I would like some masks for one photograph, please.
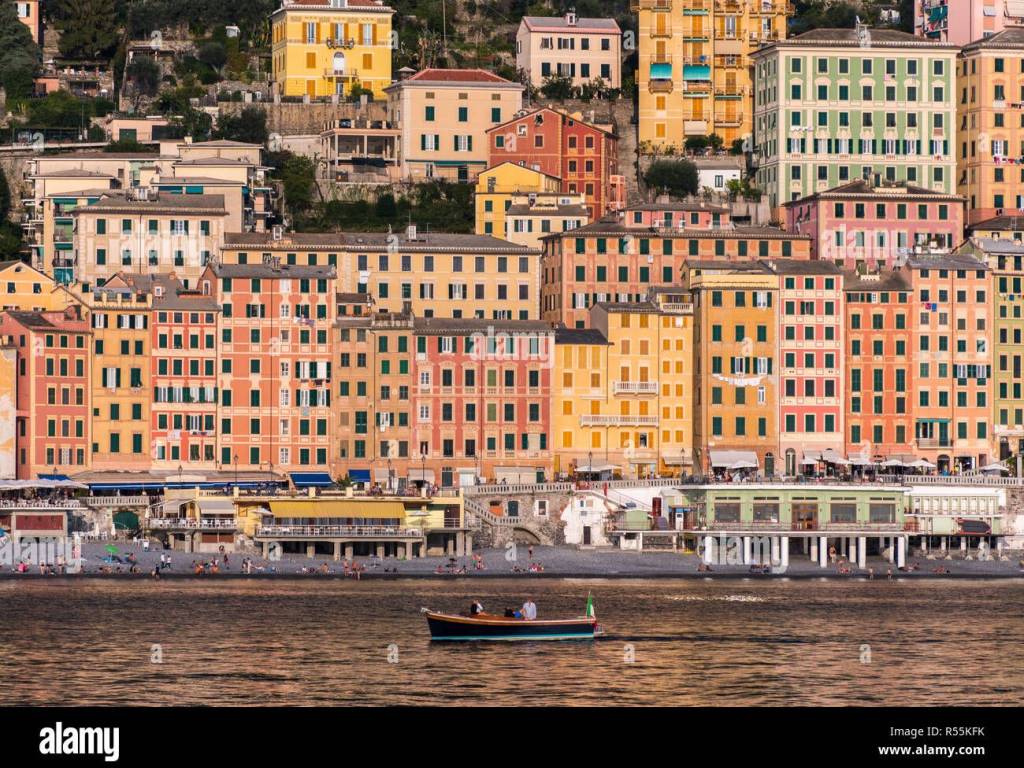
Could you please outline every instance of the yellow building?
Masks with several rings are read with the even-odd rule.
[[[319,97],[351,94],[353,88],[358,87],[372,91],[375,98],[384,97],[383,89],[391,83],[391,17],[395,11],[378,0],[283,0],[283,5],[271,14],[273,79],[281,95]]]
[[[734,140],[750,136],[752,132],[753,93],[749,72],[749,53],[768,42],[786,37],[787,18],[794,10],[786,0],[632,0],[632,9],[638,13],[639,64],[636,75],[639,89],[639,140],[660,147],[682,147],[688,137],[718,134],[728,148]]]
[[[574,226],[581,226],[589,222],[586,209],[580,212],[576,206],[584,205],[583,195],[561,193],[561,179],[507,160],[485,170],[478,175],[475,191],[475,217],[477,234],[490,235],[534,248],[540,248],[540,237],[547,233],[563,231],[561,220],[565,218],[580,221]],[[506,221],[507,214],[513,205],[517,206],[516,215],[521,223],[516,226]],[[544,228],[538,217],[548,220],[548,229]],[[523,223],[530,219],[538,219],[534,226]],[[531,210],[522,208],[525,204],[531,209],[541,205],[531,216]]]
[[[633,477],[691,474],[693,464],[692,435],[693,328],[692,305],[683,291],[658,291],[652,301],[637,303],[600,303],[591,308],[591,329],[560,329],[556,336],[554,432],[557,438],[556,471],[566,474],[577,472]]]
[[[961,90],[957,101],[957,140],[961,146],[957,152],[957,192],[968,200],[968,226],[1006,215],[1021,215],[1024,211],[1024,179],[1018,162],[1024,137],[1024,125],[1019,117],[1019,101],[1024,90],[1024,28],[1010,27],[1003,31],[965,46],[960,52],[957,64],[957,87]]]
[[[778,462],[778,367],[775,360],[778,347],[778,276],[765,264],[757,262],[691,261],[683,269],[683,284],[692,294],[695,325],[693,346],[694,354],[694,469],[701,473],[747,470],[773,475],[782,469]]]
[[[0,263],[0,311],[19,310],[36,312],[47,311],[64,311],[69,305],[81,303],[49,276],[21,261],[13,260]]]
[[[92,428],[91,465],[94,469],[148,470],[152,463],[151,438],[151,406],[153,394],[151,383],[151,335],[152,293],[139,293],[128,287],[99,288],[86,292],[76,285],[75,290],[87,309],[93,336],[92,375]]]

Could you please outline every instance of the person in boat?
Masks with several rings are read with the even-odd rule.
[[[521,611],[523,619],[530,620],[535,620],[537,616],[537,607],[529,596],[524,603]]]
[[[470,616],[476,616],[485,612],[482,605],[478,600],[474,600],[470,607]]]

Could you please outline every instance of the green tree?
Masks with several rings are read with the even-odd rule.
[[[219,118],[216,134],[217,138],[263,145],[268,139],[267,116],[265,110],[259,107],[250,105],[245,107],[236,115],[224,115]]]
[[[563,100],[572,98],[574,90],[571,77],[563,76],[555,74],[545,78],[541,87],[541,91],[546,98]]]
[[[677,196],[684,196],[696,194],[698,190],[699,180],[699,175],[695,164],[687,160],[660,160],[653,163],[649,166],[643,177],[646,185],[660,193],[665,193]]]
[[[202,45],[199,50],[198,57],[199,61],[216,70],[220,70],[227,62],[227,54],[223,44],[216,42],[209,42]]]
[[[91,60],[109,58],[117,48],[119,40],[118,19],[114,0],[59,0],[58,11],[61,21],[57,22],[61,33],[59,44],[60,53],[66,58]]]
[[[126,75],[138,95],[151,97],[156,95],[160,86],[161,74],[161,69],[151,56],[135,56],[126,69]]]
[[[4,2],[0,4],[0,86],[5,90],[8,101],[17,101],[28,97],[32,94],[33,82],[39,59],[39,49],[32,40],[30,30],[17,19],[14,3]]]
[[[4,170],[0,166],[0,260],[6,260],[19,257],[23,245],[18,227],[9,220],[11,201],[11,193]]]
[[[313,207],[313,182],[315,169],[311,160],[306,157],[289,153],[283,161],[279,174],[283,184],[285,201],[289,212],[296,217],[306,213]]]

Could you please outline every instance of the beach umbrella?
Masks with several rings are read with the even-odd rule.
[[[885,467],[902,467],[906,466],[902,461],[895,459],[889,459],[889,460],[882,462],[880,466]]]
[[[104,550],[110,554],[118,554],[119,550],[117,546],[111,545],[107,545]]]
[[[759,464],[746,460],[739,460],[731,465],[729,468],[730,470],[753,469],[757,469]]]
[[[994,462],[981,467],[981,471],[986,472],[997,472],[1008,473],[1009,469],[1003,464],[998,462]]]
[[[936,465],[932,463],[925,459],[918,459],[907,466],[914,468],[927,470],[936,469]]]

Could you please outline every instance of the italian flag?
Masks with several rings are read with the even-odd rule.
[[[592,594],[588,592],[588,596],[586,605],[585,618],[596,618],[593,601],[592,598]]]

